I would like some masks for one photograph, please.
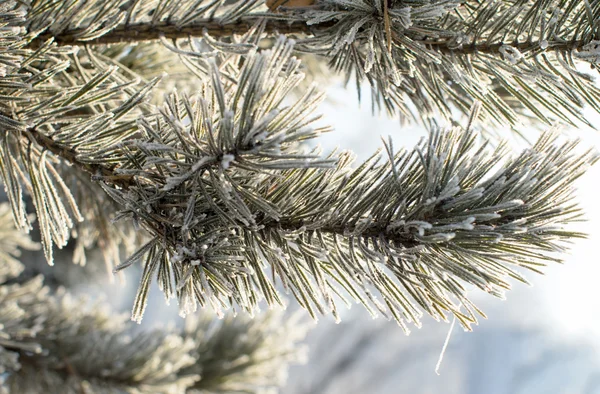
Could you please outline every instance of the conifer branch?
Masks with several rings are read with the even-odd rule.
[[[185,330],[157,329],[135,334],[127,324],[127,316],[111,314],[107,306],[74,296],[62,290],[52,294],[39,277],[28,281],[18,277],[24,266],[14,258],[20,255],[20,249],[35,249],[39,246],[15,229],[10,218],[10,207],[4,202],[0,206],[0,322],[0,390],[17,393],[48,391],[66,393],[94,392],[99,393],[133,392],[143,394],[183,394],[201,390],[208,393],[234,392],[242,389],[247,392],[259,392],[280,387],[284,380],[287,367],[302,360],[304,351],[297,343],[304,338],[308,327],[296,317],[284,320],[282,314],[268,313],[253,320],[243,317],[214,321],[207,315],[187,320]]]
[[[281,7],[276,10],[267,10],[262,0],[234,1],[226,5],[196,0],[180,8],[174,1],[163,2],[156,11],[151,4],[114,0],[110,24],[82,25],[78,20],[94,20],[95,13],[103,14],[107,11],[93,2],[73,10],[56,26],[45,22],[58,12],[56,6],[43,3],[33,8],[29,27],[32,48],[50,38],[60,45],[106,44],[152,40],[202,37],[208,45],[222,51],[242,51],[248,49],[235,43],[235,36],[254,35],[253,43],[278,33],[297,39],[296,51],[314,54],[328,61],[332,70],[372,85],[373,109],[383,109],[404,119],[419,119],[427,125],[434,124],[439,116],[449,119],[456,108],[466,114],[476,100],[483,103],[481,115],[488,125],[520,127],[526,123],[552,124],[557,120],[573,126],[590,125],[582,114],[582,106],[587,104],[600,111],[595,102],[600,92],[591,82],[591,77],[576,70],[574,60],[598,63],[596,21],[600,17],[598,7],[578,0],[538,0],[525,4],[516,0],[487,3],[451,0],[429,1],[336,0],[320,1],[305,7]]]
[[[553,137],[546,134],[532,149],[506,162],[502,147],[492,153],[477,144],[472,130],[437,131],[411,152],[395,153],[391,144],[386,147],[390,163],[380,163],[375,157],[352,171],[347,153],[320,159],[316,152],[303,152],[296,143],[312,136],[310,108],[317,102],[312,91],[288,107],[278,107],[300,78],[297,60],[290,58],[292,45],[280,38],[271,50],[249,54],[238,72],[225,79],[214,65],[210,67],[210,83],[202,88],[203,96],[193,99],[174,94],[168,98],[158,117],[139,119],[140,137],[106,154],[127,158],[115,171],[140,180],[125,192],[106,185],[103,189],[124,208],[118,217],[132,219],[149,232],[151,240],[116,269],[121,270],[144,259],[144,272],[132,316],[139,322],[146,306],[147,288],[155,276],[168,297],[177,297],[184,315],[208,304],[218,311],[237,305],[251,313],[263,297],[270,304],[281,304],[281,298],[265,271],[265,264],[311,315],[330,312],[337,316],[336,296],[344,300],[338,285],[372,312],[393,318],[407,331],[406,321],[419,325],[420,308],[437,319],[446,319],[444,310],[453,313],[466,328],[476,320],[475,314],[482,313],[466,297],[463,281],[500,297],[509,286],[508,277],[526,281],[510,264],[536,270],[536,265],[555,260],[548,252],[564,250],[560,241],[583,235],[561,229],[578,215],[578,210],[569,208],[571,182],[596,158],[593,154],[567,155],[576,145],[554,146]],[[559,198],[547,205],[546,190],[554,190]],[[505,168],[495,175],[489,171],[503,162]],[[456,297],[468,312],[462,312],[451,296]]]
[[[102,164],[94,163],[87,163],[78,159],[78,154],[73,148],[57,142],[51,138],[39,132],[35,126],[31,127],[27,127],[24,131],[24,136],[36,143],[43,149],[50,151],[55,155],[63,159],[68,163],[74,166],[80,170],[88,173],[94,178],[100,177],[104,182],[117,185],[124,189],[128,189],[132,184],[133,180],[131,176],[123,175],[116,175],[113,169]]]
[[[263,33],[272,36],[276,36],[281,34],[293,37],[317,36],[327,31],[335,28],[335,22],[329,21],[310,25],[301,21],[271,20],[264,17],[254,17],[227,24],[222,24],[217,21],[206,20],[198,21],[191,25],[179,26],[175,23],[171,24],[162,23],[154,25],[147,23],[140,23],[120,26],[94,39],[86,40],[79,38],[85,30],[84,28],[64,31],[59,34],[41,33],[30,43],[30,47],[35,48],[50,39],[60,46],[107,45],[116,44],[133,44],[150,41],[158,41],[163,37],[170,40],[187,39],[191,37],[202,37],[207,34],[217,39],[226,39],[234,35],[245,35],[259,24]],[[457,55],[483,54],[500,55],[500,48],[504,46],[511,46],[523,53],[536,52],[541,52],[541,41],[507,42],[471,42],[457,47],[454,39],[441,40],[421,39],[420,35],[407,32],[406,35],[414,44],[443,53],[449,53]],[[573,52],[581,49],[590,42],[586,40],[565,41],[544,41],[543,48],[560,52]],[[401,43],[396,40],[396,45],[402,47]]]
[[[558,143],[552,134],[544,134],[534,146],[511,158],[503,146],[491,150],[472,126],[480,112],[486,121],[515,123],[524,107],[548,124],[554,116],[571,123],[585,102],[600,108],[600,91],[574,67],[574,58],[598,62],[592,21],[577,22],[586,7],[572,0],[556,0],[552,6],[567,5],[569,13],[550,21],[541,1],[532,2],[541,7],[516,15],[512,2],[403,1],[361,0],[331,0],[306,8],[266,14],[263,1],[113,1],[25,2],[23,6],[0,4],[0,86],[4,99],[0,104],[0,170],[19,228],[30,228],[22,196],[27,191],[35,204],[45,256],[51,263],[53,246],[65,246],[82,215],[71,191],[56,167],[63,162],[90,175],[119,208],[114,219],[146,231],[147,242],[115,268],[117,272],[141,260],[144,269],[131,316],[138,322],[143,318],[150,283],[156,279],[168,298],[177,297],[183,316],[208,305],[219,313],[235,307],[252,314],[263,299],[271,306],[284,303],[275,283],[280,282],[313,317],[331,312],[337,319],[339,302],[359,301],[374,315],[390,317],[408,331],[408,322],[418,326],[423,312],[441,321],[453,314],[466,329],[483,313],[466,296],[471,286],[499,297],[510,287],[510,278],[526,282],[518,267],[536,271],[565,249],[565,242],[584,235],[564,228],[582,214],[572,201],[573,183],[597,158],[593,152],[574,154],[576,143]],[[330,129],[317,124],[316,107],[323,98],[313,87],[291,101],[289,97],[305,76],[299,60],[292,55],[299,51],[327,57],[331,68],[371,82],[377,99],[391,110],[406,110],[410,100],[423,117],[432,119],[436,108],[449,116],[456,107],[471,114],[467,128],[436,129],[412,151],[398,152],[386,143],[386,161],[374,156],[354,169],[349,153],[335,153],[323,158],[318,149],[306,150],[301,144]],[[160,78],[144,81],[117,61],[130,55],[130,65],[147,52],[122,46],[114,50],[86,45],[80,51],[50,42],[63,34],[88,44],[125,30],[123,26],[146,26],[142,37],[158,35],[164,48],[180,58],[197,78],[194,95],[172,91],[158,107],[146,102]],[[202,33],[202,40],[167,40],[207,19],[225,26],[242,24],[247,31],[243,36],[227,37]],[[284,22],[329,28],[305,32],[294,42],[280,36],[261,52],[258,45],[274,25]],[[578,47],[574,53],[560,51],[567,42]],[[253,18],[265,18],[265,23],[243,24]]]
[[[80,39],[85,28],[64,31],[58,34],[46,33],[41,33],[30,43],[33,48],[45,41],[51,39],[59,45],[105,45],[123,43],[134,43],[159,40],[161,36],[171,40],[184,39],[191,37],[201,37],[205,34],[218,38],[228,38],[234,35],[243,35],[252,30],[255,26],[264,22],[263,28],[264,33],[276,36],[280,34],[289,35],[300,35],[309,34],[313,31],[331,26],[331,23],[312,27],[303,22],[291,22],[283,20],[266,20],[262,17],[251,17],[224,24],[214,20],[200,20],[184,26],[179,26],[175,23],[162,23],[158,24],[138,23],[120,26],[96,38],[88,40]]]

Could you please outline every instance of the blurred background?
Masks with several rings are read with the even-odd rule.
[[[574,243],[570,254],[564,256],[565,264],[546,267],[546,276],[527,275],[533,286],[517,284],[504,301],[479,292],[472,292],[472,298],[489,316],[470,332],[465,332],[457,324],[452,332],[438,375],[435,371],[450,325],[424,317],[422,329],[413,328],[409,337],[396,324],[379,319],[374,320],[358,305],[342,313],[342,323],[336,325],[331,316],[322,317],[310,333],[306,342],[308,346],[308,363],[291,369],[287,385],[282,392],[286,394],[332,393],[497,394],[600,394],[600,299],[597,295],[600,272],[597,260],[600,253],[600,189],[600,165],[596,165],[578,183],[578,200],[585,210],[587,221],[578,225],[577,229],[588,233],[590,238]],[[382,146],[381,138],[392,137],[396,149],[413,147],[426,133],[422,128],[401,126],[399,121],[385,116],[372,116],[369,100],[359,105],[356,92],[332,85],[328,90],[329,101],[322,106],[323,123],[333,125],[336,131],[322,136],[318,142],[326,152],[336,147],[355,151],[358,160],[365,159]],[[84,268],[87,273],[95,270],[102,279],[77,284],[78,267],[67,263],[48,268],[42,257],[30,255],[26,258],[39,260],[36,269],[67,282],[80,293],[103,297],[117,310],[128,313],[132,306],[139,273],[132,269],[125,270],[126,283],[110,283],[102,262],[95,264],[98,268]],[[162,293],[154,286],[141,330],[146,330],[158,325],[181,324],[176,305],[166,305]],[[600,151],[600,134],[594,130],[573,131],[564,129],[565,136],[581,138],[583,148],[595,147]],[[515,148],[526,148],[522,140],[514,139]],[[534,141],[536,131],[526,135]],[[595,116],[600,127],[600,118],[590,113],[589,120]],[[290,313],[296,308],[293,302],[289,306]],[[200,313],[213,313],[209,310]]]

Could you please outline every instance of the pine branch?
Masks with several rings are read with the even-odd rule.
[[[43,33],[36,36],[29,46],[34,49],[48,40],[53,40],[58,46],[78,46],[93,45],[134,44],[152,41],[157,41],[163,38],[170,40],[188,39],[190,37],[202,37],[207,34],[217,39],[227,39],[235,35],[243,35],[253,30],[259,24],[263,33],[272,36],[276,36],[280,34],[299,37],[308,35],[317,36],[335,27],[335,22],[326,22],[309,25],[305,22],[278,20],[270,20],[263,17],[255,17],[227,24],[222,24],[217,21],[198,21],[192,25],[180,27],[175,24],[161,24],[153,25],[146,23],[131,24],[116,28],[105,34],[94,39],[84,40],[79,38],[85,30],[84,28],[64,31],[59,34]],[[493,43],[485,42],[475,42],[464,44],[457,47],[455,39],[433,40],[429,38],[422,39],[421,35],[407,32],[406,36],[416,45],[442,53],[459,55],[486,54],[500,56],[502,47],[507,46],[513,47],[523,53],[535,52],[540,53],[547,49],[562,52],[575,52],[590,44],[589,40],[566,41],[562,40],[549,41],[545,40],[525,41],[501,41]]]
[[[72,46],[77,45],[105,45],[121,43],[138,43],[148,41],[157,41],[162,37],[172,40],[185,39],[191,37],[202,37],[207,34],[218,39],[227,39],[235,35],[244,35],[260,24],[261,31],[267,35],[314,36],[326,35],[335,30],[337,21],[330,19],[320,22],[296,20],[290,15],[285,15],[286,10],[293,15],[296,10],[292,7],[282,7],[284,14],[262,14],[246,16],[231,20],[228,16],[221,18],[195,19],[185,24],[169,15],[166,21],[158,23],[142,22],[119,25],[94,38],[85,38],[90,27],[81,27],[73,29],[63,29],[59,33],[49,32],[37,33],[29,45],[34,48],[49,40],[53,40],[58,45]],[[403,34],[415,44],[444,53],[453,53],[459,55],[478,53],[499,55],[501,46],[509,45],[523,52],[551,49],[562,52],[578,50],[590,42],[588,40],[562,40],[557,37],[556,41],[540,40],[530,40],[525,41],[507,40],[479,42],[475,40],[457,45],[455,37],[435,40],[423,35],[422,31],[413,31],[409,29]],[[402,45],[397,34],[394,40],[397,45]],[[121,7],[121,12],[126,13],[132,11]],[[310,15],[317,14],[321,11],[309,11]],[[311,10],[311,7],[305,8],[301,7],[300,10],[306,9]]]
[[[263,297],[270,304],[282,303],[279,295],[264,269],[265,265],[313,316],[329,312],[337,315],[336,296],[345,301],[344,292],[365,305],[373,314],[381,313],[398,321],[406,330],[405,321],[419,325],[420,308],[438,319],[446,319],[445,310],[455,314],[466,328],[476,320],[475,313],[482,313],[466,297],[466,283],[500,297],[509,286],[508,277],[527,282],[510,264],[538,271],[537,266],[556,259],[551,252],[565,250],[561,242],[581,235],[561,228],[579,216],[579,210],[571,205],[571,183],[596,159],[593,154],[569,155],[575,144],[554,145],[554,138],[546,134],[533,148],[508,161],[503,147],[489,153],[470,130],[437,131],[412,152],[397,153],[388,145],[389,163],[379,163],[375,157],[352,171],[348,154],[321,158],[314,152],[303,152],[296,143],[313,136],[311,110],[318,102],[311,91],[288,107],[278,107],[299,81],[298,62],[290,56],[292,46],[281,39],[271,50],[249,55],[230,82],[212,65],[210,83],[201,89],[203,95],[194,100],[174,94],[168,98],[158,116],[139,120],[140,137],[105,151],[108,156],[127,157],[114,172],[131,175],[138,181],[126,191],[107,185],[103,189],[124,208],[118,217],[132,219],[151,234],[151,240],[117,269],[123,269],[143,258],[144,271],[133,313],[134,320],[142,319],[149,284],[155,275],[167,298],[177,297],[183,315],[193,312],[199,306],[211,305],[217,311],[236,305],[251,313]],[[503,169],[492,175],[491,170],[501,164]]]
[[[0,204],[0,258],[12,256],[0,266],[0,372],[3,376],[0,388],[12,392],[37,392],[44,391],[79,394],[83,392],[107,393],[192,393],[198,390],[209,393],[236,392],[262,392],[266,389],[276,389],[284,383],[287,366],[301,360],[303,349],[297,344],[305,337],[307,326],[296,319],[284,319],[283,315],[271,313],[253,320],[243,318],[215,321],[207,317],[188,320],[184,330],[154,330],[135,334],[126,323],[126,316],[111,314],[105,306],[98,304],[90,305],[89,300],[73,297],[63,291],[53,294],[42,283],[41,278],[25,281],[15,278],[20,271],[5,263],[11,261],[18,266],[16,245],[30,249],[37,246],[13,227],[8,219],[10,209],[7,204]]]
[[[107,314],[106,307],[97,304],[92,308],[66,295],[48,293],[39,280],[19,285],[0,285],[0,320],[4,325],[0,342],[0,368],[4,374],[3,385],[12,392],[37,392],[43,389],[68,393],[94,392],[99,393],[191,393],[200,390],[209,393],[234,392],[262,392],[266,388],[277,388],[284,383],[287,366],[302,359],[302,349],[298,344],[306,332],[306,326],[293,321],[284,321],[281,315],[268,314],[253,321],[242,318],[213,322],[207,318],[189,321],[185,331],[155,330],[134,334],[125,323],[124,316]],[[228,348],[223,347],[223,339],[228,339]]]
[[[85,145],[90,151],[97,151],[99,146],[116,143],[135,128],[135,113],[143,113],[148,106],[142,101],[160,79],[153,79],[142,85],[129,79],[126,71],[104,63],[90,51],[77,51],[60,48],[48,42],[36,51],[25,49],[24,29],[16,27],[24,23],[24,13],[20,10],[14,11],[11,3],[3,3],[0,9],[0,23],[3,27],[0,37],[4,50],[0,55],[3,65],[0,87],[5,98],[0,105],[0,122],[4,128],[0,136],[0,175],[4,181],[16,224],[24,231],[30,228],[23,199],[25,191],[32,196],[41,230],[43,248],[48,262],[52,262],[53,246],[64,247],[72,233],[72,229],[83,217],[72,194],[57,169],[57,157],[76,164],[79,171],[91,172],[95,176],[105,176],[111,164],[80,160],[83,142],[93,135],[94,141]],[[63,137],[66,133],[69,137],[67,146]]]
[[[201,37],[206,34],[218,38],[229,38],[235,35],[245,35],[258,24],[264,23],[264,33],[276,36],[280,34],[291,35],[309,34],[332,25],[331,23],[312,27],[303,22],[290,22],[283,20],[266,20],[262,17],[250,17],[224,24],[217,20],[199,20],[184,26],[178,26],[176,22],[159,24],[137,23],[120,26],[96,38],[88,40],[80,38],[87,29],[83,28],[63,31],[59,34],[47,33],[39,34],[31,43],[31,47],[36,48],[39,44],[51,39],[60,46],[85,45],[105,45],[123,43],[135,43],[158,40],[162,37],[172,40],[185,39],[192,37]]]
[[[330,69],[371,84],[374,109],[384,109],[405,119],[419,119],[426,125],[435,124],[440,115],[449,120],[456,109],[467,114],[475,101],[483,102],[481,118],[489,125],[518,127],[539,122],[550,125],[558,120],[573,126],[590,125],[581,112],[585,103],[599,111],[600,92],[591,82],[591,77],[576,70],[574,60],[581,60],[596,64],[600,57],[597,53],[595,21],[599,18],[600,10],[596,1],[563,0],[524,2],[518,1],[492,2],[443,0],[437,1],[328,0],[301,7],[292,5],[268,12],[262,0],[236,1],[225,4],[193,0],[180,7],[174,0],[159,3],[113,0],[110,13],[104,6],[104,2],[87,1],[85,6],[67,8],[69,12],[56,25],[46,22],[57,18],[59,6],[42,2],[31,9],[28,28],[35,46],[49,38],[66,45],[105,44],[143,40],[174,40],[201,37],[220,51],[243,51],[248,49],[235,43],[235,35],[256,34],[254,41],[276,33],[285,34],[297,40],[296,50],[321,56],[329,61]],[[111,23],[99,24],[96,15],[103,15]],[[81,25],[80,20],[96,21],[88,25]]]
[[[88,173],[93,177],[99,177],[108,183],[120,186],[121,188],[126,189],[132,184],[133,180],[131,176],[123,175],[116,175],[113,168],[97,163],[86,163],[78,159],[78,154],[75,150],[68,146],[58,143],[51,138],[39,132],[35,126],[25,128],[23,132],[24,136],[29,138],[33,142],[37,143],[41,148],[49,151],[79,169]]]

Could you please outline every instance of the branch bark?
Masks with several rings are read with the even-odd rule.
[[[56,34],[48,32],[38,35],[31,43],[31,47],[37,47],[49,39],[53,39],[56,44],[62,46],[106,45],[124,43],[134,43],[158,40],[162,36],[168,39],[178,39],[192,37],[200,37],[205,32],[214,37],[226,37],[245,34],[258,23],[264,23],[264,32],[268,34],[301,35],[309,35],[314,34],[320,30],[326,30],[334,26],[336,22],[330,21],[313,25],[309,25],[302,21],[266,20],[261,17],[247,17],[232,23],[223,24],[216,20],[205,19],[186,26],[180,27],[172,23],[165,22],[157,24],[145,23],[124,24],[94,39],[85,39],[85,29],[81,28],[69,30]],[[424,40],[407,30],[405,35],[416,43],[433,50],[446,53],[462,54],[466,55],[478,53],[499,54],[500,48],[504,45],[509,45],[517,49],[521,52],[535,52],[542,51],[541,41],[505,42],[486,42],[466,44],[456,48],[449,40]],[[582,40],[557,40],[547,42],[547,50],[573,51],[581,48],[589,42]]]
[[[95,177],[100,176],[105,182],[114,184],[126,189],[132,185],[133,177],[128,175],[116,175],[113,169],[107,166],[100,164],[83,162],[78,159],[76,151],[70,147],[58,143],[51,138],[39,132],[35,126],[29,127],[24,131],[25,137],[36,143],[41,147],[51,152],[71,164]]]
[[[170,23],[153,24],[149,23],[138,23],[122,25],[99,37],[89,40],[80,38],[86,33],[84,28],[69,30],[56,34],[48,32],[40,34],[32,42],[33,46],[39,45],[49,39],[53,39],[59,46],[74,45],[101,45],[150,41],[158,40],[163,34],[166,39],[175,39],[202,36],[205,31],[213,37],[225,37],[245,34],[264,18],[257,17],[247,17],[230,24],[222,24],[217,20],[201,20],[195,23],[180,27]],[[326,23],[314,26],[310,26],[303,22],[291,22],[279,20],[266,20],[264,29],[265,33],[272,34],[278,33],[287,35],[298,34],[310,34],[313,30],[331,27],[335,23]]]

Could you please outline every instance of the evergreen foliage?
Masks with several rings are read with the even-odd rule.
[[[34,244],[13,234],[33,229],[26,199],[34,205],[44,256],[52,265],[54,248],[76,241],[74,262],[85,264],[86,249],[101,248],[108,269],[120,271],[141,261],[143,272],[132,314],[133,320],[142,321],[150,285],[155,279],[167,299],[176,298],[183,316],[208,306],[222,316],[231,309],[254,315],[263,301],[270,306],[284,305],[278,283],[313,317],[330,312],[339,319],[338,304],[362,303],[370,313],[394,320],[406,331],[425,313],[440,321],[454,315],[467,330],[483,313],[466,296],[473,287],[501,297],[512,279],[527,282],[518,269],[537,271],[548,262],[559,261],[570,239],[585,236],[568,227],[583,216],[573,197],[573,183],[598,157],[553,133],[545,133],[530,147],[514,155],[503,143],[484,141],[478,129],[510,126],[522,132],[525,124],[536,127],[558,121],[574,126],[590,124],[581,113],[585,104],[598,111],[600,93],[591,76],[576,68],[582,62],[597,68],[600,2],[593,0],[480,1],[428,0],[327,0],[278,2],[206,0],[0,1],[0,171],[17,231],[2,222],[0,265],[0,338],[4,386],[17,392],[64,385],[74,393],[90,387],[95,392],[254,392],[279,385],[273,374],[297,356],[296,335],[285,345],[279,330],[294,333],[297,324],[281,325],[276,317],[226,319],[215,325],[198,319],[183,331],[155,331],[130,338],[123,320],[43,287],[41,279],[20,282],[16,248],[33,248]],[[330,66],[326,79],[337,73],[371,84],[374,107],[405,119],[420,119],[431,131],[415,149],[396,151],[389,141],[365,163],[354,164],[351,152],[323,153],[304,144],[329,129],[316,113],[324,95],[302,83],[310,69],[302,66],[301,57]],[[443,129],[436,124],[456,118],[467,126]],[[121,261],[122,244],[128,257]]]
[[[111,313],[107,306],[74,297],[64,290],[53,292],[44,286],[41,277],[22,282],[18,275],[23,266],[13,257],[18,257],[20,248],[33,249],[39,246],[15,230],[10,219],[10,207],[0,203],[0,254],[3,260],[0,269],[0,392],[17,393],[166,393],[228,393],[267,392],[283,384],[287,363],[300,361],[304,351],[295,344],[305,335],[306,326],[295,320],[282,321],[282,314],[271,313],[252,320],[241,316],[215,321],[206,316],[189,319],[183,329],[155,330],[134,333],[127,324],[128,316]]]
[[[334,70],[356,78],[356,82],[367,81],[373,87],[373,104],[408,119],[421,118],[428,124],[451,118],[455,109],[467,114],[475,101],[483,102],[482,115],[489,125],[507,125],[519,127],[532,121],[548,124],[557,119],[571,125],[588,124],[580,109],[587,104],[598,111],[599,90],[593,83],[593,77],[576,68],[576,60],[585,60],[595,69],[599,60],[597,21],[600,17],[600,4],[594,0],[517,0],[501,1],[469,0],[324,0],[271,2],[273,11],[269,12],[262,0],[214,1],[134,1],[124,0],[71,2],[33,2],[29,18],[31,30],[43,32],[35,39],[39,42],[51,38],[61,45],[91,43],[101,44],[170,38],[203,37],[219,51],[240,51],[244,48],[218,39],[249,32],[259,23],[261,33],[281,33],[298,39],[295,50],[323,56]]]

